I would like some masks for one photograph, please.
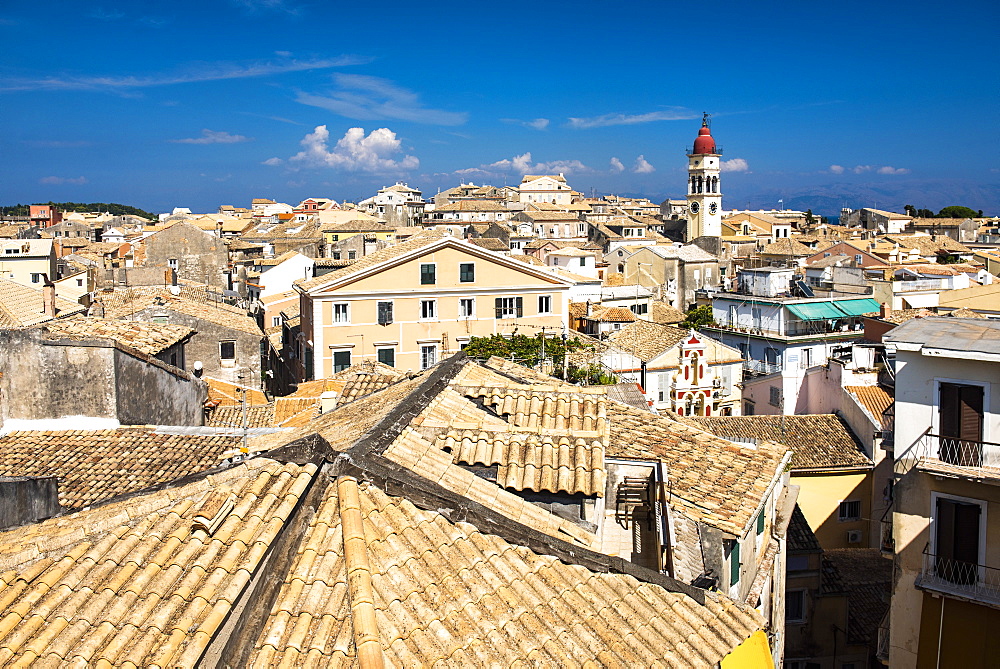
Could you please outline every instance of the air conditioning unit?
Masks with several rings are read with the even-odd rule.
[[[862,530],[847,530],[847,539],[848,543],[861,543],[862,539]]]

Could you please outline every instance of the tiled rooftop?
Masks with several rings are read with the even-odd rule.
[[[97,338],[111,339],[150,356],[155,356],[163,351],[193,334],[194,330],[184,326],[137,321],[122,321],[83,316],[67,319],[61,319],[45,323],[45,329],[55,336],[74,339]]]
[[[200,472],[216,466],[236,452],[240,445],[240,437],[214,435],[168,434],[154,427],[124,427],[112,430],[34,431],[14,431],[0,438],[0,476],[58,477],[59,501],[64,507],[77,509],[123,494],[136,491],[186,475]]]
[[[880,386],[845,386],[844,389],[854,397],[875,419],[881,423],[883,413],[893,402],[893,396]]]
[[[0,534],[0,662],[38,663],[51,665],[161,667],[195,666],[241,595],[315,472],[315,465],[302,466],[257,459],[193,483],[53,519]]]
[[[43,291],[19,284],[4,278],[0,278],[0,328],[15,328],[28,327],[51,320],[53,318],[44,314]],[[87,309],[78,303],[55,297],[56,317],[61,318],[84,312]]]
[[[786,449],[778,444],[763,441],[752,447],[736,444],[669,417],[612,402],[608,406],[608,418],[611,426],[609,443],[606,451],[608,456],[636,459],[662,459],[667,466],[667,475],[675,501],[683,512],[696,520],[734,535],[741,536],[755,516],[771,484],[782,472]]]
[[[465,523],[453,523],[440,513],[418,509],[406,499],[390,496],[375,486],[343,477],[330,487],[311,524],[258,640],[252,666],[354,665],[373,659],[388,666],[429,666],[441,664],[460,666],[642,666],[711,667],[762,626],[758,617],[725,598],[710,595],[703,606],[688,597],[622,574],[599,573],[514,545]]]
[[[801,469],[851,467],[870,467],[874,464],[865,454],[860,444],[844,421],[834,414],[814,414],[810,415],[763,415],[745,416],[687,417],[684,421],[724,438],[767,441],[783,445],[793,451],[791,463],[792,470]]]

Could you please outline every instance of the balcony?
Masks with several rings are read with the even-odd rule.
[[[894,505],[891,503],[884,513],[880,520],[880,550],[883,555],[892,556],[895,552],[895,547],[893,533],[893,515]]]
[[[960,472],[960,468],[980,470],[996,470],[985,474],[1000,478],[1000,444],[989,442],[959,439],[954,437],[925,433],[914,445],[914,454],[918,459],[918,466],[923,469],[939,470],[944,469],[953,473]],[[977,476],[981,476],[984,472],[977,472]]]
[[[782,372],[782,365],[777,363],[773,363],[751,359],[743,361],[743,371],[750,374],[765,375]]]
[[[919,279],[915,280],[901,280],[892,282],[892,289],[894,293],[923,291],[942,290],[950,287],[950,281],[947,279]]]
[[[916,584],[921,589],[987,605],[996,608],[1000,608],[1000,569],[980,564],[976,564],[938,556],[925,550],[921,574]]]

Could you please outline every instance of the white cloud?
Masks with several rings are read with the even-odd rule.
[[[851,170],[856,174],[861,174],[872,170],[874,168],[869,165],[857,165]]]
[[[277,166],[283,164],[284,161],[280,158],[276,157],[273,157],[263,161],[261,164],[269,166]]]
[[[637,157],[636,162],[632,170],[632,172],[639,174],[646,174],[654,172],[655,168],[644,158],[644,154]]]
[[[88,179],[82,176],[75,178],[67,178],[52,176],[40,178],[39,183],[51,185],[60,185],[65,184],[82,185],[88,183]]]
[[[834,164],[829,166],[829,171],[834,174],[843,174],[845,170],[844,166]]]
[[[907,174],[911,171],[906,168],[896,168],[889,166],[883,166],[877,169],[878,174],[889,175],[898,175]]]
[[[419,160],[414,156],[406,155],[400,160],[395,160],[391,156],[401,153],[401,140],[397,139],[396,134],[387,128],[380,128],[372,131],[366,136],[363,128],[357,127],[349,129],[331,150],[328,145],[329,139],[329,132],[326,125],[319,125],[313,132],[306,135],[300,143],[305,149],[288,160],[310,167],[328,167],[356,172],[379,173],[393,173],[416,169],[419,165]]]
[[[537,118],[533,120],[526,120],[506,118],[500,120],[504,123],[518,125],[538,130],[546,130],[550,124],[550,120],[545,118]]]
[[[207,129],[202,129],[202,137],[167,140],[172,143],[193,144],[223,144],[240,143],[254,140],[242,135],[233,135],[223,131],[214,131]]]
[[[360,120],[374,120],[395,119],[437,125],[459,125],[465,123],[468,115],[463,112],[453,112],[423,107],[417,94],[386,79],[366,75],[334,74],[334,80],[341,89],[325,96],[299,92],[295,100],[299,103],[328,110],[345,117]]]
[[[531,151],[476,168],[466,168],[454,171],[453,174],[469,175],[473,174],[486,175],[501,173],[526,174],[546,174],[591,172],[590,168],[578,160],[561,160],[533,163]]]
[[[299,61],[293,60],[278,62],[260,62],[247,65],[229,63],[199,64],[180,74],[164,74],[145,77],[126,76],[52,77],[41,79],[15,78],[0,78],[0,90],[10,91],[37,90],[123,90],[192,83],[279,75],[284,73],[334,68],[365,63],[369,60],[351,56],[343,56],[338,58]]]
[[[749,172],[749,167],[747,161],[741,158],[733,158],[735,159],[721,161],[720,166],[722,172]]]
[[[610,167],[612,172],[619,173],[623,172],[626,169],[620,159],[616,157],[612,157],[610,160]]]
[[[568,125],[573,128],[582,129],[621,125],[628,125],[671,120],[690,120],[698,117],[698,115],[688,110],[680,108],[666,110],[633,115],[619,114],[609,114],[593,117],[570,117]]]

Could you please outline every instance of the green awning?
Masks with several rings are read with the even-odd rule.
[[[860,316],[866,313],[880,312],[880,303],[873,298],[858,298],[856,299],[836,300],[834,303],[838,309],[848,316]]]
[[[787,304],[786,307],[793,315],[802,320],[808,321],[815,320],[824,320],[842,318],[844,313],[839,310],[830,302],[815,302],[813,303],[805,303]]]

